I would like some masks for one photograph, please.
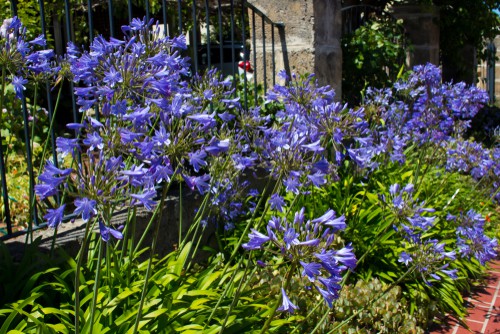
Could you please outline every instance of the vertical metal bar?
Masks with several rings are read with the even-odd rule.
[[[222,15],[221,0],[218,0],[218,16],[219,36],[219,49],[220,55],[219,53],[220,66],[221,74],[223,71],[223,67],[224,57],[223,50],[223,46],[224,40],[223,42],[222,22]]]
[[[179,25],[178,23],[179,31],[179,35],[182,34],[183,30],[182,25],[182,11],[181,0],[178,0],[178,15]]]
[[[128,0],[128,14],[129,22],[131,22],[133,18],[132,7],[132,1],[130,0]]]
[[[489,95],[490,103],[494,103],[495,101],[495,83],[496,79],[495,76],[495,69],[496,65],[495,61],[496,55],[496,47],[493,42],[490,42],[490,43],[487,48],[487,75],[488,91]]]
[[[253,76],[254,82],[254,94],[255,106],[257,106],[258,99],[257,98],[258,91],[257,88],[257,67],[256,46],[256,17],[255,12],[256,11],[252,10],[252,42],[254,70],[254,78]]]
[[[66,26],[67,40],[68,42],[72,41],[72,30],[70,21],[71,21],[69,0],[65,0],[65,14]],[[69,81],[71,96],[72,109],[73,121],[75,123],[79,123],[79,118],[77,110],[75,94],[74,93],[74,84],[72,80],[67,80]],[[78,151],[77,159],[81,164],[81,153]],[[75,129],[75,137],[78,137],[79,130]]]
[[[50,132],[50,134],[51,146],[53,162],[56,167],[58,167],[57,153],[56,151],[55,130],[53,127]],[[53,106],[53,101],[50,92],[50,87],[48,83],[46,86],[47,91],[48,105],[48,120],[49,124],[52,124],[52,118],[54,117]],[[58,204],[59,202],[59,197],[58,199]]]
[[[110,29],[110,36],[115,37],[114,23],[113,10],[113,0],[108,0],[108,10]]]
[[[18,15],[17,10],[17,0],[11,0],[11,9],[12,15],[13,17]]]
[[[2,144],[3,146],[3,140],[0,134],[0,172],[1,182],[2,194],[4,209],[4,214],[5,218],[4,221],[6,225],[7,229],[7,237],[13,234],[12,228],[12,224],[10,214],[8,191],[7,185],[5,165],[4,154]],[[17,1],[13,0],[10,4],[12,16],[17,16]]]
[[[4,209],[5,222],[7,226],[7,235],[12,235],[12,224],[10,214],[9,199],[7,186],[6,175],[6,170],[4,162],[4,156],[2,144],[2,138],[0,135],[0,171],[1,181],[2,193]]]
[[[65,0],[65,18],[66,34],[67,42],[71,41],[72,39],[71,28],[70,19],[71,21],[70,14],[70,9],[69,0]]]
[[[93,24],[92,5],[92,0],[88,0],[87,2],[88,10],[88,16],[89,34],[89,38],[90,42],[92,42],[94,38],[93,32],[94,26],[93,28]]]
[[[193,32],[192,34],[193,38],[193,51],[194,65],[195,73],[198,73],[199,66],[198,61],[198,55],[197,30],[196,9],[196,0],[193,0],[192,4],[192,8]]]
[[[30,195],[29,193],[30,206],[33,205],[33,220],[37,226],[38,224],[37,217],[37,213],[35,201],[34,187],[35,183],[31,148],[29,138],[29,123],[27,119],[26,101],[23,97],[23,113],[26,112],[25,127],[25,140],[27,157],[28,170],[30,182]],[[51,96],[49,83],[46,83],[45,87],[46,89],[48,116],[49,125],[51,123],[53,116],[53,101]],[[45,14],[43,0],[39,0],[40,17],[42,34],[46,37],[46,29]],[[58,167],[57,154],[56,150],[54,129],[52,129],[50,133],[51,148],[54,166]],[[60,204],[60,198],[57,196],[57,203]],[[33,104],[36,105],[37,101],[33,101]],[[35,118],[33,114],[33,123]],[[34,122],[32,126],[35,126]]]
[[[267,73],[266,66],[267,68],[266,59],[266,53],[265,38],[266,40],[265,33],[265,21],[263,15],[261,18],[262,34],[262,38],[263,56],[262,54],[263,62],[263,76],[264,88],[264,92],[267,92]]]
[[[69,0],[65,0],[65,16],[66,22],[67,40],[68,42],[72,41],[72,31],[70,21],[71,20],[70,15],[70,9]],[[77,109],[76,105],[76,101],[74,93],[74,85],[72,80],[69,80],[71,93],[72,101],[73,122],[77,123],[78,121],[79,123]]]
[[[149,0],[145,0],[145,5],[146,17],[146,21],[149,22],[150,18],[150,5]]]
[[[241,17],[242,39],[242,49],[243,55],[244,69],[243,76],[244,86],[243,84],[244,92],[244,106],[245,110],[248,110],[248,93],[247,72],[246,68],[247,70],[246,62],[248,61],[247,57],[246,46],[246,37],[245,33],[246,27],[245,17],[246,13],[246,0],[242,0],[241,7]]]
[[[207,47],[207,68],[210,69],[211,65],[211,44],[210,29],[209,10],[209,4],[208,0],[205,0],[205,5],[206,13],[205,17],[206,21]]]
[[[26,98],[22,97],[22,107],[24,123],[24,131],[26,151],[27,164],[29,179],[29,198],[30,208],[33,204],[33,211],[31,212],[33,216],[33,221],[35,225],[38,225],[37,209],[34,198],[34,176],[32,160],[32,154],[30,141],[29,126],[29,119],[28,112],[26,104]],[[30,228],[32,227],[30,223]],[[36,103],[36,101],[33,102]]]
[[[163,19],[164,31],[164,35],[165,37],[169,35],[168,27],[167,16],[166,0],[162,0],[162,7]]]
[[[45,35],[46,35],[46,27],[45,18],[44,5],[43,0],[40,0],[38,1],[39,5],[40,14],[41,26],[42,34]]]
[[[231,65],[232,71],[232,75],[234,79],[235,76],[235,71],[236,71],[235,67],[237,67],[235,56],[234,26],[234,0],[230,0],[230,23],[231,43],[231,57],[232,67]]]
[[[273,72],[272,77],[272,81],[273,87],[276,83],[276,71],[275,52],[275,30],[274,32],[275,26],[273,22],[271,25],[271,34],[272,52],[272,72]]]
[[[88,15],[89,33],[89,37],[90,43],[92,43],[94,38],[94,36],[93,29],[94,31],[93,23],[92,4],[92,0],[88,0],[87,2],[88,8]],[[95,115],[97,120],[100,120],[99,110],[97,106],[95,106]]]

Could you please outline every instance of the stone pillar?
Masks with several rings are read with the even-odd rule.
[[[276,71],[285,70],[289,73],[303,74],[308,73],[315,73],[320,84],[327,84],[336,90],[336,96],[340,99],[342,60],[342,54],[340,42],[341,32],[341,0],[247,0],[273,22],[284,22],[284,28],[275,30],[275,51]],[[266,81],[269,88],[272,79],[272,50],[271,37],[272,31],[270,25],[266,23],[263,28],[261,17],[255,14],[255,31],[252,31],[254,24],[252,10],[249,10],[250,26],[251,34],[255,34],[255,49],[257,57],[255,66],[258,83],[263,81],[263,67],[265,58],[267,77]],[[253,48],[250,54],[250,60],[253,61]],[[265,36],[265,49],[263,45],[263,36]],[[251,41],[254,36],[250,36]]]
[[[425,64],[429,62],[439,66],[439,37],[440,33],[438,24],[439,14],[437,7],[433,6],[413,5],[399,5],[393,7],[395,17],[403,20],[403,24],[413,46],[413,50],[409,56],[409,63],[410,67],[420,64]]]
[[[341,9],[342,5],[340,0],[314,0],[314,45],[315,51],[314,70],[320,84],[325,85],[329,85],[335,89],[337,99],[341,99],[342,65],[342,51],[340,42],[342,35],[342,20]]]

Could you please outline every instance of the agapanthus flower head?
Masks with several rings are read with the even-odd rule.
[[[333,240],[336,232],[345,229],[345,224],[335,222],[338,218],[333,210],[329,210],[322,216],[316,219],[305,221],[305,213],[303,208],[294,213],[292,222],[284,218],[273,217],[268,223],[266,233],[262,233],[254,229],[248,236],[250,240],[242,246],[247,250],[273,250],[281,254],[286,261],[291,261],[302,268],[300,280],[306,278],[306,285],[314,284],[329,306],[331,306],[332,300],[337,297],[340,289],[341,273],[347,269],[354,269],[356,265],[356,259],[352,246],[348,245],[337,250],[333,247]]]
[[[457,230],[457,246],[461,257],[471,258],[473,257],[483,265],[497,256],[497,251],[498,243],[497,239],[488,237],[485,233],[484,224],[485,220],[483,216],[472,209],[465,213],[455,217],[448,217],[452,220],[455,220],[458,225]]]

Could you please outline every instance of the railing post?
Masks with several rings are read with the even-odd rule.
[[[16,16],[18,15],[17,10],[17,0],[11,0],[10,3],[11,10],[12,14],[12,16]]]
[[[495,82],[496,80],[495,75],[496,59],[495,61],[496,55],[496,47],[493,41],[491,42],[490,42],[487,48],[487,77],[488,91],[490,103],[494,103],[495,101]]]

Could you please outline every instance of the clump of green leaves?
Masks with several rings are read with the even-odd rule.
[[[378,88],[387,87],[397,79],[402,69],[405,69],[406,51],[410,43],[405,36],[403,27],[401,22],[393,20],[389,18],[378,18],[370,21],[353,32],[343,37],[342,42],[343,57],[342,86],[342,99],[355,105],[360,103],[362,99],[364,89],[368,86]]]

